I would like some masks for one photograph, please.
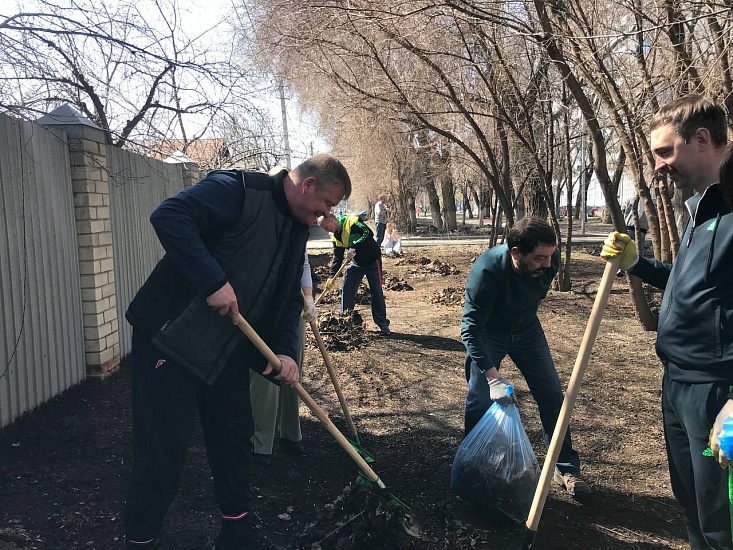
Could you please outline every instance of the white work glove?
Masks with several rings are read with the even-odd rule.
[[[516,398],[513,391],[507,396],[507,387],[511,385],[502,377],[500,376],[496,378],[488,380],[490,391],[490,396],[491,400],[498,403],[503,406],[507,406],[513,403],[516,403]]]
[[[626,234],[615,231],[609,234],[603,245],[602,250],[600,255],[605,259],[610,260],[618,256],[622,257],[618,267],[622,271],[627,271],[635,266],[639,259],[636,243]]]
[[[317,312],[313,296],[304,296],[303,318],[308,324],[317,320]]]
[[[353,261],[354,258],[356,254],[355,250],[350,248],[346,250],[345,255],[346,260],[350,262]]]
[[[725,421],[733,412],[733,400],[729,399],[723,407],[717,416],[713,427],[710,434],[710,447],[714,456],[721,466],[721,467],[726,468],[729,462],[733,460],[733,457],[728,457],[721,451],[720,446],[719,436]]]

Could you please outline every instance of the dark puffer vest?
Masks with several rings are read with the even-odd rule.
[[[277,330],[285,304],[301,273],[308,234],[308,227],[291,218],[277,206],[274,196],[274,179],[264,174],[253,172],[224,172],[222,177],[238,177],[245,188],[244,205],[238,222],[224,232],[218,242],[209,247],[209,251],[222,268],[237,297],[239,311],[271,348],[277,337]],[[242,362],[244,366],[260,371],[266,366],[266,361],[227,316],[221,316],[207,305],[206,296],[196,290],[182,274],[167,253],[156,266],[131,303],[125,316],[136,330],[141,330],[159,350],[188,369],[207,384],[213,383],[230,358]],[[219,176],[216,172],[208,178]]]

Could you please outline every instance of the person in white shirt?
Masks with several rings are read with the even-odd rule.
[[[387,223],[384,243],[385,253],[388,256],[402,256],[402,247],[401,238],[393,223]]]
[[[387,219],[386,195],[380,195],[374,207],[374,214],[376,234],[375,238],[378,245],[381,247],[385,234]]]

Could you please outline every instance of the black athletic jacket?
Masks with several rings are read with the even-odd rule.
[[[643,258],[629,272],[648,283],[665,290],[660,313],[656,347],[657,353],[673,380],[692,383],[724,382],[733,384],[733,215],[723,199],[720,187],[717,183],[710,186],[702,195],[697,194],[686,202],[690,215],[678,254],[673,265]]]

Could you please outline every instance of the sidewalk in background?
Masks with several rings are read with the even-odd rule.
[[[442,246],[459,244],[464,245],[486,245],[489,240],[485,237],[479,237],[468,235],[461,235],[449,236],[442,235],[438,237],[414,236],[403,237],[402,242],[404,247]],[[329,234],[317,224],[310,227],[310,235],[307,247],[310,250],[331,250],[332,244]],[[586,229],[586,235],[581,235],[579,227],[574,229],[573,238],[573,243],[582,244],[599,244],[603,242],[608,235],[608,231],[602,232],[598,228],[594,227],[592,232]]]

